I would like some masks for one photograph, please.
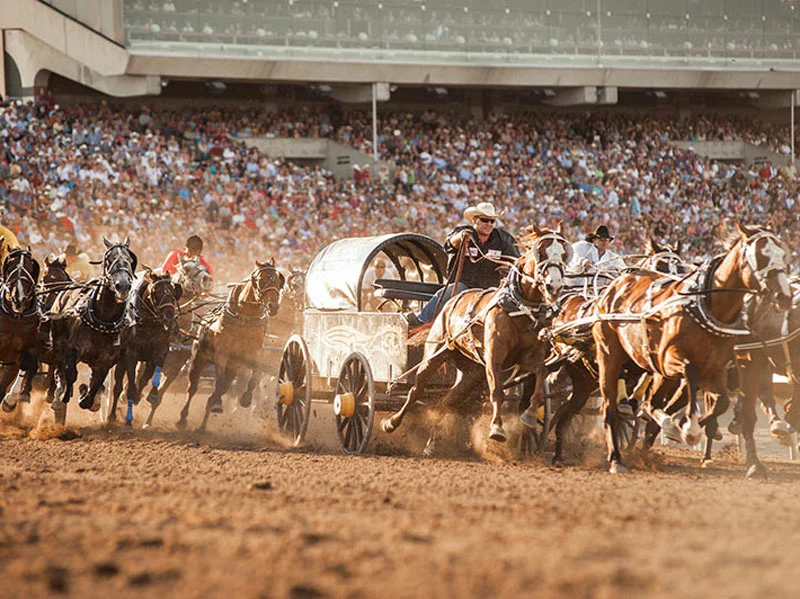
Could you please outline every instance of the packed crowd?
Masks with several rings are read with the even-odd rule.
[[[573,240],[605,223],[617,237],[613,249],[622,253],[640,253],[647,235],[672,243],[682,240],[688,258],[704,258],[719,250],[716,240],[720,224],[734,215],[746,223],[771,221],[792,249],[800,248],[800,230],[796,216],[800,191],[794,168],[750,170],[743,166],[721,164],[671,146],[669,139],[734,138],[776,131],[756,122],[702,116],[682,121],[609,113],[536,113],[492,116],[483,120],[436,112],[383,114],[379,123],[379,156],[398,165],[388,181],[362,171],[354,179],[338,180],[320,167],[299,167],[281,158],[264,156],[243,141],[249,135],[314,137],[326,135],[367,151],[371,142],[371,124],[366,112],[343,112],[328,106],[272,112],[250,109],[185,107],[179,110],[115,107],[106,103],[59,106],[45,93],[32,103],[10,102],[0,109],[0,221],[42,257],[72,244],[96,260],[102,250],[102,237],[129,238],[142,263],[157,268],[172,248],[181,247],[189,233],[199,233],[206,243],[204,252],[224,281],[243,276],[256,260],[275,256],[281,265],[304,268],[319,249],[337,238],[410,230],[441,239],[461,218],[466,205],[488,200],[504,212],[502,226],[515,234],[533,220],[541,225],[564,221]]]

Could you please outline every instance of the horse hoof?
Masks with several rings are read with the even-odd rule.
[[[81,383],[79,386],[79,392],[82,396],[86,394],[88,390],[88,386],[84,383]]]
[[[741,423],[734,419],[728,426],[728,432],[736,436],[743,434],[743,429]]]
[[[528,428],[533,429],[537,428],[539,424],[538,418],[535,412],[531,412],[530,408],[528,408],[519,417],[522,424]]]
[[[767,469],[760,462],[751,465],[748,469],[746,473],[746,479],[750,480],[755,479],[766,480],[768,475]]]
[[[180,419],[176,424],[176,428],[179,430],[186,430],[188,424],[186,420],[187,419]]]
[[[158,390],[154,388],[148,393],[146,398],[147,402],[154,406],[159,406]]]
[[[223,408],[222,403],[221,401],[217,401],[212,404],[209,409],[209,412],[215,414],[222,414],[223,412]]]
[[[497,442],[501,443],[505,443],[508,439],[507,435],[501,426],[493,425],[491,428],[489,435],[489,438]]]
[[[791,435],[791,431],[788,424],[782,420],[778,419],[774,419],[770,424],[770,435],[781,441],[788,439]]]
[[[390,418],[386,418],[381,421],[381,427],[382,431],[386,433],[390,433],[394,432],[395,428],[396,428]]]
[[[14,411],[16,407],[16,401],[9,401],[9,398],[4,398],[2,401],[2,410],[7,413]]]
[[[609,473],[616,474],[623,474],[628,472],[628,469],[622,464],[615,461],[610,464]]]
[[[710,459],[705,459],[701,460],[701,468],[705,469],[709,468],[712,464],[712,460]]]

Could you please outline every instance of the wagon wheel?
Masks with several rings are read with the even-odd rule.
[[[552,424],[552,405],[549,382],[545,378],[544,385],[544,391],[543,404],[538,407],[537,412],[537,421],[538,427],[534,429],[523,427],[520,442],[520,451],[523,456],[527,456],[541,453],[545,446]]]
[[[300,445],[303,441],[307,430],[310,414],[312,385],[311,380],[311,362],[308,349],[302,338],[298,335],[292,335],[288,340],[284,348],[281,361],[278,380],[279,386],[279,396],[276,404],[278,425],[281,431],[291,437],[295,446]]]
[[[366,359],[361,353],[356,352],[349,355],[345,360],[342,366],[337,384],[334,402],[334,411],[336,423],[336,429],[340,447],[344,453],[353,454],[362,454],[368,443],[372,431],[375,408],[375,391],[371,369]]]

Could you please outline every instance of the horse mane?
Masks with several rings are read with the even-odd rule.
[[[737,242],[742,239],[742,233],[749,237],[760,232],[774,232],[768,227],[756,225],[744,225],[737,222],[733,228],[722,223],[719,228],[718,238],[727,252],[731,250]]]
[[[546,235],[555,234],[559,234],[558,231],[545,228],[539,228],[534,225],[528,225],[523,229],[521,234],[516,243],[517,247],[525,251],[532,249],[540,238]]]

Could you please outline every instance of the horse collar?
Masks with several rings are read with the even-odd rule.
[[[720,321],[714,317],[710,309],[710,300],[714,273],[723,260],[725,256],[719,255],[705,263],[694,278],[692,290],[700,293],[686,305],[687,312],[698,325],[706,331],[719,337],[728,338],[738,336],[745,336],[750,334],[750,330],[745,327],[741,328]]]
[[[128,323],[128,313],[127,309],[123,309],[120,317],[116,320],[111,322],[99,320],[96,316],[93,309],[98,298],[101,286],[97,285],[92,291],[84,303],[83,307],[79,311],[79,316],[82,322],[92,329],[105,334],[115,334],[120,332]]]

